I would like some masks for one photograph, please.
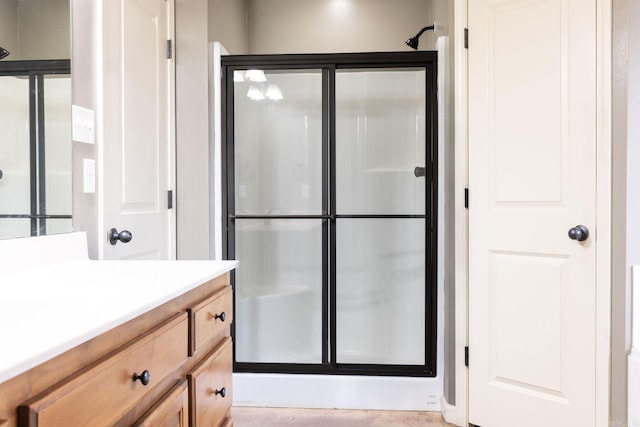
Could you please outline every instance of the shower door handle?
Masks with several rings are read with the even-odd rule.
[[[426,175],[426,167],[421,167],[417,166],[416,168],[415,166],[414,173],[415,177],[427,176]]]

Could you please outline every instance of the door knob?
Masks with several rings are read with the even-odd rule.
[[[132,239],[132,233],[127,230],[123,230],[119,232],[114,227],[109,231],[108,238],[111,245],[115,245],[119,240],[123,243],[129,243]]]
[[[578,241],[585,241],[589,236],[589,231],[587,227],[583,225],[577,225],[569,230],[568,235],[570,239]]]

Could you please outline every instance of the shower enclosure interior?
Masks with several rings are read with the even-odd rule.
[[[34,60],[30,61],[0,61],[0,239],[32,236],[67,232],[72,230],[71,135],[71,81],[69,60]]]
[[[241,260],[234,277],[235,307],[235,371],[258,372],[434,376],[436,372],[436,164],[436,56],[434,52],[405,53],[320,55],[228,56],[221,59],[226,83],[224,164],[226,225],[225,256]]]

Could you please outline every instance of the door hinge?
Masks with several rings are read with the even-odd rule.
[[[467,188],[465,188],[464,193],[464,207],[468,209],[469,207],[469,189]]]
[[[172,57],[172,50],[173,52],[172,45],[172,40],[167,40],[167,48],[166,53],[167,59],[171,59]]]
[[[173,207],[173,190],[169,190],[168,193],[167,203],[168,209],[172,209]]]
[[[468,49],[468,28],[465,28],[464,31],[464,45],[465,49]]]
[[[467,345],[465,348],[465,366],[468,367],[469,365],[469,348]]]

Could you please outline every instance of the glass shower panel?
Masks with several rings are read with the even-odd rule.
[[[0,139],[0,170],[2,174],[0,181],[0,215],[29,215],[31,207],[30,201],[31,187],[30,177],[29,122],[29,79],[25,77],[0,76],[0,128],[2,132]],[[0,239],[18,237],[31,236],[30,222],[28,219],[12,219],[6,218],[0,218]]]
[[[71,115],[71,77],[67,75],[51,75],[44,77],[45,143],[46,199],[46,213],[52,215],[72,215],[72,192]],[[57,220],[47,219],[47,234],[51,234],[71,231],[71,220]]]
[[[322,214],[322,70],[302,70],[298,71],[266,70],[260,73],[256,70],[234,72],[234,101],[235,215],[301,215]]]
[[[338,214],[425,214],[425,185],[426,95],[426,70],[422,69],[336,70],[336,209]]]
[[[236,272],[235,306],[236,342],[235,354],[237,362],[267,363],[322,363],[322,220],[294,219],[236,219],[235,234],[236,259],[241,260]]]
[[[425,331],[426,273],[425,230],[427,157],[426,148],[426,71],[422,69],[336,70],[336,139],[335,143],[336,181],[335,185],[336,239],[336,362],[340,364],[408,365],[424,365],[426,361]]]
[[[425,219],[391,219],[369,218],[365,219],[341,219],[337,224],[336,298],[337,302],[337,326],[336,357],[338,363],[406,365],[421,365],[425,362]]]

